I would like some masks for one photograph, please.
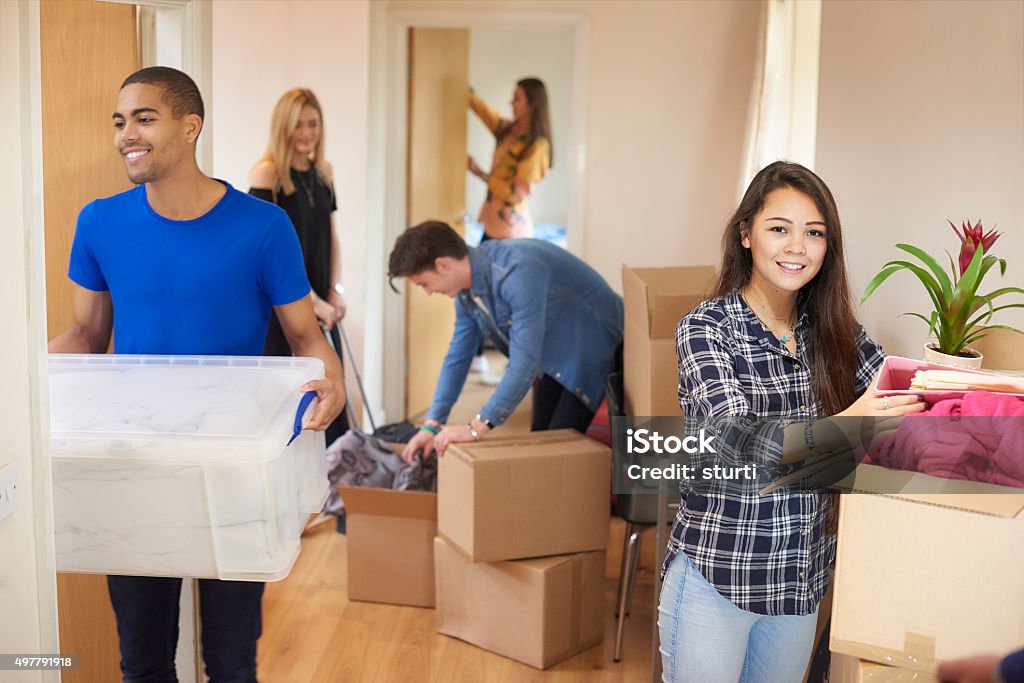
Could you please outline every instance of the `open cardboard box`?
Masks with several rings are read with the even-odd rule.
[[[1021,496],[1003,495],[919,496],[844,495],[841,505],[830,648],[835,652],[911,670],[933,672],[941,661],[987,652],[1004,652],[1019,648],[1024,639],[1024,523]],[[1004,513],[996,513],[990,499],[999,499]],[[955,509],[948,499],[957,499]],[[1016,515],[1004,514],[1015,508]]]
[[[433,540],[437,533],[437,492],[401,491],[384,488],[338,486],[338,492],[344,502],[346,512],[347,572],[348,595],[350,600],[356,600],[433,608],[435,602],[434,557]],[[399,454],[406,444],[389,444]]]
[[[641,416],[677,416],[681,413],[677,397],[678,376],[675,337],[675,329],[680,319],[705,298],[715,276],[715,268],[711,266],[633,268],[624,265],[622,269],[624,308],[624,385],[626,414]]]

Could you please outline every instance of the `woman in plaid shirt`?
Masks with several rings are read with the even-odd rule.
[[[805,457],[813,450],[820,418],[827,416],[899,416],[925,408],[917,396],[877,398],[868,390],[885,356],[855,318],[847,277],[839,215],[831,192],[817,175],[797,163],[775,162],[756,174],[723,236],[723,258],[714,295],[682,319],[677,328],[680,406],[689,420],[745,422],[757,462],[776,464]],[[835,514],[832,496],[822,491],[782,488],[759,496],[757,488],[714,483],[701,489],[685,487],[665,561],[659,620],[664,681],[797,683],[802,680],[812,648],[818,604],[826,590],[835,553],[835,536],[827,521]]]

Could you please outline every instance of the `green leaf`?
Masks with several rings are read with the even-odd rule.
[[[946,301],[950,298],[952,290],[952,284],[950,279],[936,260],[926,252],[915,246],[901,243],[895,246],[916,257],[926,265],[931,270],[935,277],[936,282],[940,285],[943,297]]]
[[[950,267],[950,271],[954,280],[958,275],[956,262],[954,260],[951,254],[948,250],[944,250],[949,260]]]
[[[961,327],[976,307],[974,299],[980,280],[984,257],[983,248],[979,247],[973,256],[968,268],[957,282],[948,310],[951,316],[951,324],[955,327]]]
[[[1003,329],[1011,331],[1020,334],[1024,335],[1024,331],[1007,325],[1003,325],[996,325],[986,326],[985,330],[999,329]]]
[[[990,255],[983,256],[983,261],[981,273],[979,280],[982,280],[987,272],[991,269],[992,266],[999,262],[1000,259],[994,256]]]
[[[915,274],[926,289],[931,297],[934,308],[940,311],[946,311],[948,298],[944,294],[939,283],[932,278],[927,271],[915,264],[907,261],[892,261],[885,265],[898,266],[903,269],[908,270]]]
[[[995,290],[987,295],[986,296],[991,299],[994,299],[1009,293],[1013,293],[1024,294],[1024,288],[1016,287],[1006,287]]]
[[[987,330],[989,328],[981,328],[983,331],[975,334],[966,338],[963,343],[963,347],[968,347],[972,344],[980,339],[985,337],[988,334],[983,330]]]
[[[931,320],[920,313],[908,312],[899,315],[904,316],[910,316],[918,318],[924,321],[928,327],[929,336],[935,336],[936,333],[934,324],[936,315],[935,315],[934,311]]]
[[[887,265],[869,282],[859,303],[864,303],[867,299],[877,288],[881,284],[893,274],[904,269],[902,266],[897,266]]]

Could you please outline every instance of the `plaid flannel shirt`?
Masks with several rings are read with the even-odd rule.
[[[696,491],[681,485],[682,501],[673,527],[663,570],[681,548],[706,578],[725,597],[743,610],[766,615],[805,615],[814,612],[827,588],[835,555],[835,536],[826,532],[825,524],[831,505],[831,495],[820,491],[782,488],[760,496],[755,489],[743,490],[733,487]],[[754,442],[765,451],[756,460],[776,463],[781,456],[782,430],[787,424],[825,417],[812,391],[807,338],[808,313],[802,310],[795,328],[798,350],[795,357],[758,319],[736,290],[729,295],[705,301],[680,321],[676,336],[679,367],[678,398],[685,417],[698,419],[744,418],[755,426]],[[884,351],[859,328],[859,361],[856,376],[856,394],[865,391],[884,359]]]

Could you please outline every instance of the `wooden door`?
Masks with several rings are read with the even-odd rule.
[[[409,29],[409,49],[407,215],[410,227],[431,218],[446,222],[462,235],[466,232],[461,218],[465,203],[469,33],[467,29]],[[443,295],[428,296],[418,287],[406,284],[406,416],[414,416],[428,409],[454,326],[454,301]]]
[[[114,149],[111,117],[120,83],[139,66],[134,5],[78,0],[43,0],[40,5],[40,34],[43,166],[48,337],[53,337],[71,325],[71,284],[67,277],[68,261],[78,210],[92,199],[112,195],[132,186]],[[120,680],[118,637],[104,576],[62,573],[57,576],[60,652],[79,654],[79,669],[62,672],[64,683],[103,683]]]

